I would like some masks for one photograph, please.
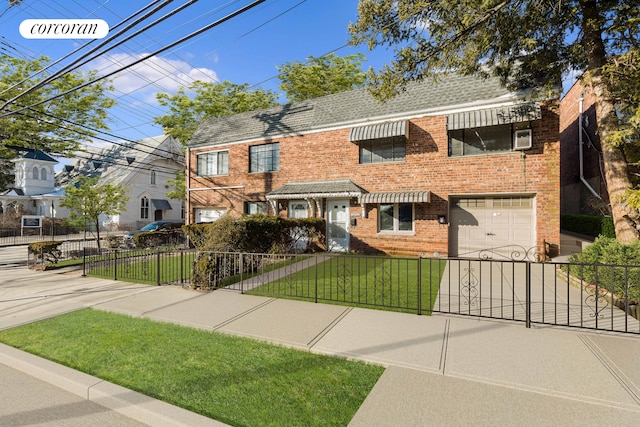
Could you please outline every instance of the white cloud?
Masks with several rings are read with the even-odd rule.
[[[155,93],[162,92],[173,93],[181,86],[186,86],[197,80],[212,82],[218,81],[216,72],[211,69],[200,67],[194,67],[184,60],[177,60],[154,56],[111,77],[113,84],[117,91],[127,94],[134,92],[144,98],[155,99]],[[105,55],[90,64],[90,68],[98,71],[102,75],[112,72],[143,57],[148,54],[132,54],[119,53],[110,55]]]

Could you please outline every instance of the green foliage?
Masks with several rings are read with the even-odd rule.
[[[33,255],[38,259],[44,262],[55,264],[58,262],[62,254],[58,248],[64,241],[42,241],[40,242],[33,242],[28,245],[28,252]]]
[[[99,216],[103,214],[106,215],[117,215],[126,210],[126,203],[129,199],[126,193],[125,186],[106,183],[101,185],[99,182],[99,177],[93,177],[81,176],[75,185],[70,185],[65,188],[65,194],[61,201],[60,206],[69,208],[70,212],[69,219],[71,223],[81,227],[92,224],[96,227],[98,242],[100,241],[99,232]]]
[[[23,113],[0,118],[0,127],[3,141],[0,145],[0,191],[12,181],[13,165],[10,160],[17,156],[16,151],[6,148],[7,145],[40,149],[53,155],[73,157],[75,151],[81,148],[81,142],[89,142],[95,133],[89,129],[109,129],[106,123],[107,111],[116,102],[106,93],[113,88],[110,83],[102,81],[88,86],[48,103],[32,107]],[[50,62],[49,58],[43,56],[30,60],[26,60],[0,54],[0,90],[2,97],[0,108],[3,113],[36,104],[53,96],[80,85],[96,77],[96,71],[74,71],[64,75],[47,85],[19,98],[15,103],[11,103],[5,108],[1,107],[4,102],[17,96],[25,89],[34,86],[48,76],[47,72],[41,72],[34,77],[30,77],[41,70]]]
[[[354,54],[341,57],[332,54],[319,57],[308,57],[306,62],[293,61],[276,67],[280,74],[278,76],[281,81],[280,88],[284,91],[291,102],[300,101],[363,87],[366,81],[366,75],[362,69],[362,62],[366,60],[364,54]]]
[[[615,238],[615,231],[612,218],[611,217],[576,214],[561,214],[560,222],[562,230],[583,234],[589,236],[596,237],[601,236]]]
[[[158,101],[161,105],[169,108],[169,113],[155,118],[155,122],[163,127],[164,133],[172,136],[182,144],[186,144],[190,139],[201,121],[211,118],[217,118],[277,105],[277,94],[273,91],[261,89],[251,90],[249,84],[236,84],[226,81],[215,83],[196,81],[186,87],[180,87],[174,96],[164,93],[157,94]]]
[[[573,254],[569,262],[586,265],[571,269],[571,274],[585,281],[589,284],[604,288],[618,297],[623,298],[626,293],[630,302],[640,302],[640,241],[636,241],[626,244],[621,243],[614,238],[599,237],[581,253]],[[565,266],[563,271],[568,271]],[[621,267],[623,266],[634,266],[632,267]]]

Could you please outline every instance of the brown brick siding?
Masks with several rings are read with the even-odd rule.
[[[533,149],[523,152],[515,152],[467,157],[449,157],[445,115],[410,120],[405,162],[389,163],[359,164],[359,148],[348,140],[350,128],[282,138],[272,141],[280,143],[280,172],[248,174],[248,146],[259,143],[190,150],[190,163],[195,169],[195,156],[199,153],[224,149],[229,151],[229,176],[206,179],[196,177],[193,170],[190,182],[191,188],[218,187],[244,185],[244,188],[213,191],[191,191],[190,222],[193,217],[193,209],[200,206],[226,207],[237,214],[243,211],[243,201],[265,200],[265,194],[290,182],[306,182],[350,179],[369,192],[413,190],[430,190],[432,203],[415,205],[415,236],[387,236],[377,233],[377,206],[367,204],[367,218],[361,216],[361,208],[353,198],[350,212],[357,224],[351,227],[351,250],[358,251],[380,250],[389,253],[420,254],[432,255],[436,251],[443,255],[447,255],[449,226],[438,224],[437,215],[442,214],[448,215],[449,197],[455,195],[511,193],[536,195],[536,233],[538,247],[545,241],[559,245],[559,215],[560,161],[557,112],[554,105],[543,108],[543,119],[533,123]]]

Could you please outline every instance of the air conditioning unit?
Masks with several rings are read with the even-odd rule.
[[[520,130],[516,130],[514,133],[514,150],[526,150],[532,148],[532,134],[531,129],[524,129]]]

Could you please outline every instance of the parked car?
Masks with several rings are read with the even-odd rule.
[[[138,230],[126,232],[124,236],[124,244],[128,247],[134,247],[135,245],[133,239],[135,235],[145,232],[159,232],[166,233],[168,240],[174,236],[176,237],[183,234],[181,227],[186,223],[182,220],[162,220],[150,223]]]

